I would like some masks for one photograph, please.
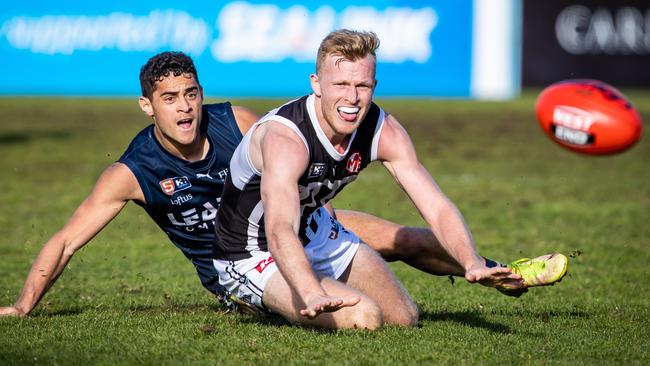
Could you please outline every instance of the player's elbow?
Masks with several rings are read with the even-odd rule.
[[[271,254],[278,251],[278,249],[282,242],[286,241],[287,236],[293,233],[290,226],[284,225],[278,223],[269,225],[270,224],[266,223],[266,235],[268,240],[268,247]]]
[[[287,238],[298,234],[299,220],[294,220],[288,219],[280,215],[269,215],[264,218],[265,233],[269,242],[281,242]]]
[[[77,244],[75,240],[64,232],[59,232],[53,236],[47,244],[47,246],[53,247],[60,252],[62,256],[71,257],[78,251],[81,246]]]
[[[459,215],[459,211],[455,205],[447,198],[445,197],[439,201],[432,210],[435,221],[443,221],[450,218],[450,217]]]

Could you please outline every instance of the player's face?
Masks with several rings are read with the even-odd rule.
[[[375,58],[369,54],[365,58],[354,61],[348,60],[339,55],[331,54],[325,58],[318,75],[311,75],[312,88],[316,97],[316,111],[322,127],[327,137],[349,135],[356,129],[367,114],[371,104],[376,83],[375,76]]]
[[[153,118],[155,127],[154,131],[161,144],[173,152],[177,150],[183,151],[196,147],[200,143],[199,126],[202,115],[202,104],[203,98],[202,89],[192,74],[182,74],[178,76],[170,75],[157,82],[151,100],[145,97],[140,97],[140,104],[143,111]]]

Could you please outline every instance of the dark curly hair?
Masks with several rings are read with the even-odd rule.
[[[182,74],[192,74],[199,85],[200,85],[196,69],[191,58],[182,52],[176,52],[166,51],[158,54],[150,58],[145,65],[143,65],[140,71],[140,80],[142,96],[151,99],[155,88],[155,83],[160,81],[171,74],[178,76]]]

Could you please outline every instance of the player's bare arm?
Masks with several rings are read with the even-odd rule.
[[[121,210],[129,200],[145,200],[136,179],[131,172],[124,164],[116,163],[106,169],[99,178],[90,194],[75,211],[64,227],[50,238],[45,244],[36,258],[28,274],[18,299],[13,306],[0,308],[0,316],[7,315],[23,316],[29,314],[48,290],[57,280],[74,254],[85,245],[111,221]]]
[[[337,218],[344,226],[359,235],[364,242],[379,253],[387,260],[401,260],[428,273],[443,275],[455,275],[462,276],[466,272],[448,254],[431,233],[429,229],[423,228],[405,227],[389,221],[381,219],[371,215],[359,212],[346,210],[335,210],[329,201],[325,207],[332,217]],[[241,133],[245,134],[249,129],[259,118],[257,114],[248,108],[239,106],[233,106],[232,110]]]
[[[311,319],[323,312],[333,312],[345,306],[352,306],[359,302],[360,298],[353,296],[344,298],[328,295],[313,272],[298,235],[300,219],[299,195],[297,181],[308,165],[308,153],[305,145],[296,134],[287,127],[275,122],[268,122],[255,131],[251,148],[251,158],[255,166],[262,172],[261,187],[261,196],[265,211],[265,221],[266,233],[269,243],[269,250],[273,256],[282,275],[304,304],[304,308],[300,310],[300,314]]]
[[[442,192],[431,176],[419,161],[412,143],[406,131],[392,115],[387,115],[380,139],[378,150],[378,158],[408,195],[443,247],[462,267],[465,271],[465,277],[470,283],[478,282],[487,286],[493,286],[520,287],[522,282],[521,276],[513,273],[507,268],[487,268],[484,261],[478,254],[474,243],[463,217],[455,206]]]
[[[258,121],[259,117],[256,113],[249,109],[245,107],[239,106],[232,106],[232,110],[235,117],[236,122],[242,134],[242,135],[246,133],[254,123]]]

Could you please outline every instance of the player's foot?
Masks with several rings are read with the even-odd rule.
[[[268,314],[262,311],[253,305],[248,303],[225,291],[223,292],[225,293],[217,294],[217,298],[220,304],[225,307],[227,311],[261,317],[266,317]]]
[[[560,282],[566,273],[568,265],[568,261],[567,257],[559,253],[555,253],[537,257],[532,259],[524,258],[512,262],[508,267],[512,268],[513,272],[521,275],[524,281],[524,286],[519,289],[508,289],[501,287],[496,288],[504,294],[510,296],[518,297],[527,292],[529,287],[554,285],[555,283]]]

